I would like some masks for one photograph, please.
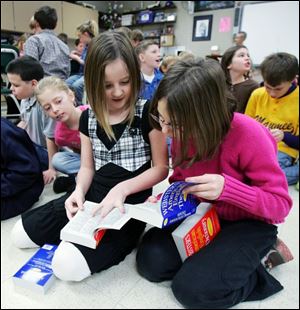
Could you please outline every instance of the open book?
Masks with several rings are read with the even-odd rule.
[[[147,202],[133,205],[124,203],[125,213],[121,213],[118,208],[114,208],[106,217],[102,218],[98,215],[92,216],[93,210],[99,204],[88,201],[84,202],[84,210],[80,210],[76,214],[61,231],[60,236],[61,240],[72,242],[92,248],[96,248],[104,233],[104,229],[119,229],[132,218],[139,220],[160,228],[165,227],[189,216],[195,213],[199,202],[193,195],[183,195],[182,190],[193,183],[183,182],[175,182],[168,187],[160,197],[157,203]]]

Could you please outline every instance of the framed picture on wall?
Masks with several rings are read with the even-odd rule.
[[[193,28],[193,34],[192,41],[209,41],[211,38],[212,25],[213,15],[207,15],[203,16],[196,16],[194,17]]]
[[[224,9],[229,8],[233,8],[235,5],[235,1],[195,1],[194,8],[194,12],[211,10]]]

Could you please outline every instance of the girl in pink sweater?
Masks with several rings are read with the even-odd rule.
[[[151,228],[144,236],[137,254],[137,265],[139,273],[151,281],[158,282],[172,279],[172,289],[175,296],[185,307],[199,309],[225,309],[244,301],[261,300],[281,290],[283,286],[261,265],[261,260],[268,252],[277,239],[277,227],[273,224],[282,223],[291,209],[292,201],[288,194],[288,189],[285,177],[278,164],[276,143],[266,128],[247,116],[238,113],[234,113],[227,98],[225,77],[219,64],[212,60],[198,60],[176,63],[161,82],[150,107],[153,125],[167,135],[173,137],[172,154],[174,172],[170,178],[170,182],[183,180],[197,184],[187,187],[185,192],[193,194],[201,201],[214,202],[221,224],[221,230],[215,239],[206,247],[182,262],[172,238],[171,233],[177,224],[165,229]]]

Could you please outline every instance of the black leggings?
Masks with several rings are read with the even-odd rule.
[[[277,226],[254,220],[244,220],[232,222],[221,221],[221,230],[214,240],[208,245],[182,263],[171,233],[174,228],[163,230],[155,228],[150,229],[144,236],[137,253],[137,267],[140,274],[149,280],[155,282],[172,279],[172,290],[177,300],[187,308],[202,309],[222,309],[231,307],[243,301],[261,300],[278,292],[283,289],[282,285],[262,267],[261,260],[267,253],[276,240],[277,232]]]
[[[146,224],[137,220],[131,219],[119,230],[107,230],[104,236],[96,249],[92,249],[76,244],[73,245],[79,249],[79,250],[85,258],[92,273],[99,272],[119,263],[135,248],[145,228]],[[41,207],[30,210],[22,215],[22,221],[25,231],[32,241],[41,246],[46,243],[55,244],[60,244],[60,231],[68,222],[64,205],[65,201],[70,195],[70,193],[68,193],[54,200],[50,201]]]

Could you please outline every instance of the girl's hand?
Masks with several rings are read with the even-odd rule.
[[[150,196],[149,196],[146,201],[147,202],[153,203],[157,203],[159,201],[156,196],[152,196],[154,195]]]
[[[51,169],[50,167],[50,169],[43,171],[43,177],[44,183],[45,185],[51,183],[56,177],[57,172],[56,171],[55,169]]]
[[[158,194],[157,196],[153,196],[153,195],[148,197],[146,201],[147,202],[153,203],[157,203],[161,198],[161,196],[164,194],[162,193]]]
[[[194,196],[208,200],[215,200],[219,198],[223,190],[225,182],[225,180],[223,176],[218,174],[204,174],[204,175],[193,177],[186,178],[185,181],[188,182],[198,183],[199,184],[191,185],[184,189],[183,193],[188,194],[193,194]]]
[[[83,209],[83,204],[85,200],[83,193],[79,190],[78,189],[74,191],[65,202],[66,213],[69,220],[77,213],[79,209]]]
[[[119,209],[121,213],[125,213],[125,209],[123,205],[127,195],[125,187],[120,184],[118,184],[109,191],[109,192],[99,205],[99,207],[94,208],[93,216],[97,215],[95,214],[100,214],[101,217],[105,217],[113,208],[119,208]]]
[[[284,136],[284,132],[282,130],[278,129],[270,129],[270,131],[272,135],[276,141],[277,142],[279,142],[283,140]]]

